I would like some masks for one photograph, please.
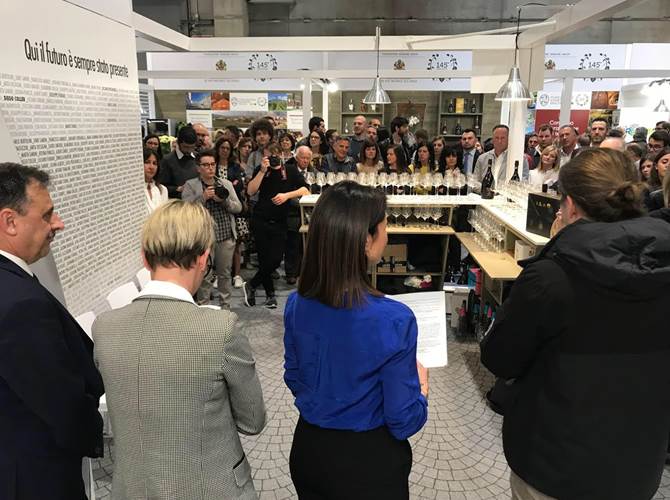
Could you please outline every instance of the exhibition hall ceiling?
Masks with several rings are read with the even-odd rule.
[[[248,11],[248,36],[349,36],[374,34],[375,25],[381,25],[384,35],[449,35],[514,26],[517,5],[529,2],[520,0],[430,0],[419,2],[392,0],[294,0],[254,0],[245,3],[241,0],[133,0],[133,7],[136,12],[182,33],[188,34],[187,10],[190,3],[192,36],[214,36],[214,16],[240,19],[239,9]],[[646,0],[631,9],[622,11],[583,30],[573,33],[568,39],[553,41],[560,43],[605,43],[670,42],[670,0]],[[567,4],[569,0],[541,0],[546,6],[524,6],[522,18],[526,22],[537,22],[551,17]],[[237,12],[226,13],[231,8]]]

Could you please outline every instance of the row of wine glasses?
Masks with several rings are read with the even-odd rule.
[[[509,201],[501,208],[514,217],[525,217],[528,205],[528,195],[536,190],[530,183],[515,181],[508,181],[504,182],[500,182],[497,191],[503,199]]]
[[[436,172],[423,174],[417,173],[413,174],[407,173],[359,173],[307,172],[306,181],[312,194],[320,194],[328,187],[345,180],[357,182],[364,185],[381,189],[386,193],[392,195],[452,195],[456,196],[467,195],[476,184],[472,175],[466,176],[457,171],[450,171],[444,174]]]
[[[505,226],[499,223],[491,214],[480,208],[469,210],[468,221],[474,231],[474,235],[475,243],[481,247],[486,251],[501,253],[505,252]]]
[[[445,210],[441,207],[432,206],[432,207],[392,206],[388,208],[387,215],[389,226],[396,226],[422,228],[429,228],[433,226],[446,224],[445,220],[446,214]]]

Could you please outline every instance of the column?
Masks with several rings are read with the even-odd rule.
[[[244,37],[248,36],[249,26],[247,4],[247,0],[213,0],[214,32],[214,37]]]

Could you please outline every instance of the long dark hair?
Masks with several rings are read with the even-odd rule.
[[[407,160],[404,148],[399,144],[395,144],[388,147],[394,151],[396,158],[396,171],[398,174],[403,173],[407,173],[409,172]],[[389,171],[391,171],[389,164]]]
[[[374,147],[376,151],[375,158],[374,156],[373,162],[376,166],[380,160],[380,151],[378,146],[376,142],[372,141],[369,139],[365,139],[363,143],[362,147],[360,151],[358,160],[362,165],[366,165],[366,158],[365,151],[366,149]]]
[[[329,146],[324,133],[318,130],[311,130],[307,136],[307,146],[312,150],[310,139],[312,134],[317,134],[319,137],[321,142],[319,148],[319,154],[323,155],[327,154],[329,150]]]
[[[656,190],[661,189],[663,182],[659,175],[657,167],[658,162],[666,155],[670,154],[670,147],[665,147],[657,153],[652,153],[654,156],[653,161],[653,165],[650,173],[649,182],[649,186],[651,190]],[[668,175],[667,171],[665,175]]]
[[[420,169],[422,165],[421,165],[418,154],[419,150],[423,147],[427,148],[429,155],[428,162],[428,166],[429,172],[433,172],[435,168],[435,151],[432,143],[426,142],[422,142],[418,144],[416,149],[415,164],[414,166],[415,170],[415,174]]]
[[[157,163],[157,168],[156,173],[154,176],[153,181],[158,188],[161,185],[158,179],[160,168],[160,163],[158,155],[156,151],[152,149],[144,147],[143,150],[143,162],[145,162],[152,156],[156,157]]]
[[[386,217],[386,197],[381,191],[350,181],[342,181],[329,188],[317,201],[310,223],[305,254],[303,261],[298,291],[301,296],[315,299],[328,306],[339,308],[343,307],[351,308],[364,303],[366,293],[380,297],[382,294],[373,288],[368,272],[368,262],[365,250],[368,235],[375,236],[378,226]]]
[[[219,150],[222,144],[227,142],[230,148],[230,153],[228,159],[227,158],[228,167],[230,167],[238,162],[237,157],[237,152],[232,143],[228,138],[224,137],[220,137],[216,142],[214,147],[215,159],[218,167],[221,159],[220,155]]]
[[[154,134],[148,134],[143,140],[143,147],[146,148],[150,149],[152,148],[148,148],[146,144],[148,140],[152,139],[154,138],[158,140],[159,144],[158,149],[154,152],[156,152],[157,160],[159,164],[162,160],[163,155],[162,154],[162,147],[160,142],[160,138],[158,135]]]
[[[440,161],[439,159],[441,173],[445,173],[447,169],[447,156],[456,156],[457,160],[455,168],[462,171],[462,156],[459,151],[455,146],[446,146],[442,151]]]

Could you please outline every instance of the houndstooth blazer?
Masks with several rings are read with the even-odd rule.
[[[250,468],[237,434],[259,434],[265,425],[265,409],[251,348],[245,335],[235,329],[236,315],[227,311],[202,308],[188,302],[161,296],[143,296],[126,307],[101,314],[93,325],[94,358],[104,380],[115,443],[115,467],[112,492],[114,500],[197,500],[256,499]]]

